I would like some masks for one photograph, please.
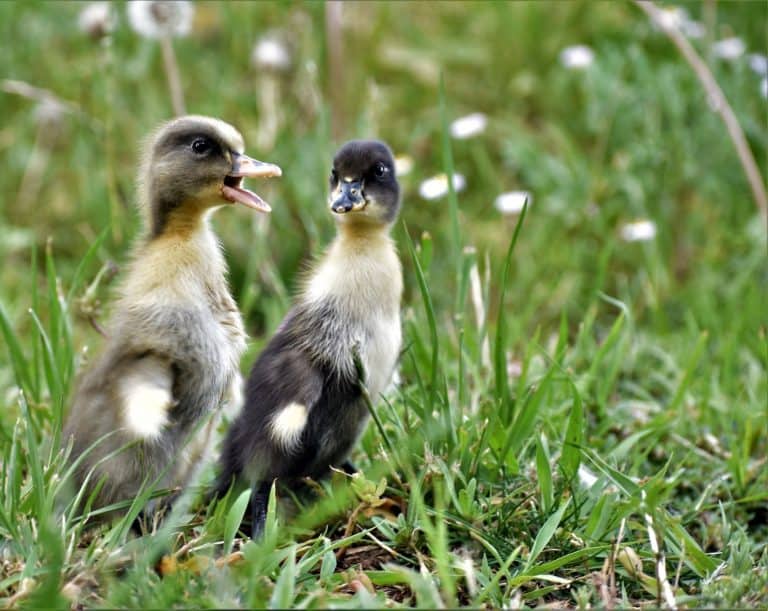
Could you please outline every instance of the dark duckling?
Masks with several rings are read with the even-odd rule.
[[[310,273],[297,300],[251,370],[246,387],[244,408],[227,433],[220,461],[220,473],[215,494],[222,495],[237,478],[250,484],[254,537],[263,530],[269,488],[274,479],[291,480],[307,476],[317,478],[327,474],[332,466],[354,471],[347,457],[366,426],[369,414],[362,392],[357,364],[362,365],[365,386],[374,402],[391,380],[401,346],[400,307],[403,271],[389,232],[400,210],[399,190],[392,153],[384,143],[376,141],[350,141],[336,153],[330,177],[329,205],[337,224],[337,237]]]

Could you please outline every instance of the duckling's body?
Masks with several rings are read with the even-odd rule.
[[[200,117],[186,117],[164,125],[155,137],[145,164],[143,183],[148,215],[147,236],[139,242],[119,292],[108,329],[109,337],[102,353],[81,379],[64,431],[65,439],[73,438],[72,460],[80,459],[75,478],[78,487],[86,482],[89,494],[100,480],[104,482],[96,497],[97,507],[134,498],[144,483],[161,489],[182,486],[207,454],[223,406],[235,411],[241,403],[239,360],[246,343],[241,318],[227,286],[225,261],[208,221],[211,208],[233,200],[221,196],[225,179],[238,191],[241,172],[232,172],[234,158],[243,164],[242,141],[236,131],[225,123]],[[212,152],[193,152],[190,147],[197,140],[210,142]],[[243,191],[233,197],[247,199],[250,193]]]
[[[335,159],[330,207],[337,213],[338,235],[308,278],[296,302],[254,365],[246,386],[244,409],[231,427],[225,442],[217,493],[222,494],[236,477],[244,477],[254,489],[252,497],[254,534],[260,532],[265,514],[268,488],[275,478],[322,477],[332,466],[352,469],[346,458],[368,422],[369,413],[363,398],[355,360],[358,355],[365,372],[365,386],[375,402],[390,381],[399,354],[401,339],[399,308],[402,290],[402,269],[389,231],[399,207],[399,191],[394,176],[394,164],[390,151],[382,143],[353,141],[342,147]],[[344,176],[359,185],[352,199],[341,193]],[[378,163],[387,169],[380,181],[369,173]]]

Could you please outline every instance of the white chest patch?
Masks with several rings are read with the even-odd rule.
[[[295,447],[299,440],[302,432],[307,423],[308,411],[305,405],[296,402],[292,402],[275,413],[270,422],[270,430],[273,440],[287,450]]]
[[[401,331],[399,315],[395,314],[391,316],[380,316],[369,322],[369,340],[363,343],[361,356],[365,368],[367,377],[366,384],[373,401],[377,402],[381,393],[386,389],[392,376],[401,345]]]
[[[402,289],[402,271],[393,243],[386,232],[356,234],[342,230],[317,267],[306,288],[304,298],[311,303],[333,302],[339,318],[339,336],[328,340],[329,359],[340,370],[349,372],[352,365],[348,350],[356,344],[359,348],[366,374],[366,385],[373,401],[377,401],[391,379],[401,345],[401,333],[399,312]]]

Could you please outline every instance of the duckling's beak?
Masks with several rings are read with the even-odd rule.
[[[361,181],[340,181],[339,186],[334,192],[331,197],[331,209],[334,213],[341,214],[347,213],[351,211],[358,211],[364,208],[367,202],[362,195],[362,186]]]
[[[228,201],[235,203],[240,203],[248,207],[267,213],[271,211],[271,207],[260,197],[256,193],[242,187],[243,178],[259,178],[278,177],[282,175],[281,168],[274,164],[258,161],[243,154],[233,153],[231,158],[233,159],[231,172],[225,178],[221,190],[222,196]]]

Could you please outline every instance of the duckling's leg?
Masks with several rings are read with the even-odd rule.
[[[157,531],[162,522],[171,512],[175,503],[181,495],[181,491],[174,491],[163,497],[149,501],[146,506],[142,509],[134,520],[131,525],[131,531],[140,536],[151,534]]]
[[[250,498],[252,525],[252,539],[258,539],[263,533],[265,525],[271,484],[270,482],[258,482],[252,487],[251,500]]]

